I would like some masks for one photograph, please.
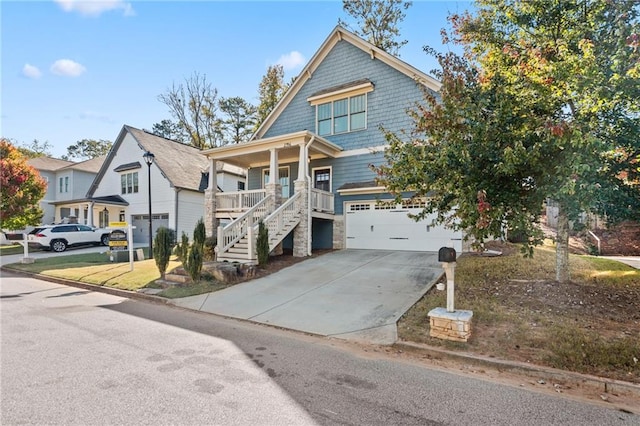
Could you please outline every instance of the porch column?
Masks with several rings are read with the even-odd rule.
[[[309,213],[309,199],[308,195],[309,187],[309,183],[306,179],[294,181],[295,192],[300,194],[298,201],[300,216],[300,223],[294,228],[293,257],[305,257],[309,255],[309,251],[311,235],[310,229],[311,225],[311,219]]]
[[[306,147],[303,143],[300,146],[299,158],[298,171],[298,176],[297,180],[306,180],[308,173],[307,152]]]
[[[212,237],[217,235],[216,201],[217,185],[217,168],[216,160],[212,158],[209,158],[209,171],[208,186],[205,192],[204,202],[205,206],[204,211],[204,219],[206,235],[208,237]]]
[[[281,186],[279,182],[278,159],[278,151],[273,147],[270,151],[270,157],[269,180],[265,185],[266,195],[272,195],[274,202],[274,209],[280,206],[282,201],[282,190]]]
[[[91,201],[88,208],[88,226],[94,226],[94,208],[95,202]]]

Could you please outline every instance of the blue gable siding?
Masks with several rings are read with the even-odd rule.
[[[379,60],[371,58],[369,54],[343,40],[338,42],[295,96],[263,136],[270,137],[305,130],[316,132],[315,108],[306,100],[315,93],[339,85],[368,78],[374,85],[374,91],[367,93],[367,127],[363,130],[324,137],[347,151],[382,146],[387,143],[380,126],[395,133],[412,128],[412,121],[405,111],[422,100],[423,96],[418,83],[411,78]],[[346,183],[373,181],[376,175],[369,168],[370,164],[380,165],[384,160],[382,153],[371,154],[367,153],[333,159],[324,159],[311,162],[310,168],[332,165],[332,191],[336,193],[335,204],[335,214],[342,214],[343,202],[353,199],[353,197],[341,197],[335,190]],[[292,171],[292,182],[297,177]]]

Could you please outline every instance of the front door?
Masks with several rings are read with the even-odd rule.
[[[319,189],[324,191],[331,192],[331,168],[318,168],[313,170],[313,186],[315,189]]]

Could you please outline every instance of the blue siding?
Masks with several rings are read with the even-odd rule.
[[[367,95],[367,128],[364,130],[336,135],[326,136],[325,138],[347,150],[383,145],[387,142],[379,129],[380,125],[394,132],[411,127],[411,120],[406,114],[406,110],[417,102],[422,100],[422,92],[413,79],[378,60],[373,59],[365,52],[345,41],[339,41],[314,72],[312,78],[308,80],[268,130],[263,137],[268,137],[305,130],[315,132],[315,107],[310,105],[307,98],[318,91],[357,80],[368,79],[375,85],[374,90]]]
[[[384,145],[387,143],[380,126],[397,134],[412,127],[412,121],[405,111],[423,99],[422,91],[416,82],[411,78],[378,60],[372,60],[369,54],[345,41],[339,41],[317,68],[311,79],[308,80],[264,135],[268,137],[305,130],[315,132],[315,107],[310,105],[307,98],[318,91],[357,80],[368,79],[374,84],[374,90],[367,95],[367,129],[359,131],[324,137],[340,146],[346,151]],[[373,181],[376,175],[369,168],[370,164],[380,165],[384,160],[383,153],[376,153],[330,159],[315,160],[310,164],[310,168],[332,165],[332,190],[335,194],[335,214],[342,214],[343,202],[358,199],[353,197],[341,197],[335,190],[346,183]],[[293,181],[297,175],[292,166],[291,171]],[[254,188],[252,181],[250,170],[249,187]],[[370,199],[374,196],[370,195],[363,199]],[[259,176],[256,185],[260,185]]]

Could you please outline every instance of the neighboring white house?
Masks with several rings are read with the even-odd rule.
[[[204,193],[209,181],[209,163],[199,150],[193,147],[160,137],[149,132],[125,125],[118,136],[84,199],[76,201],[86,206],[93,225],[107,228],[110,222],[127,222],[135,226],[133,242],[147,242],[149,238],[149,174],[151,181],[151,197],[153,234],[161,226],[176,230],[178,238],[183,232],[191,236],[198,220],[204,217]],[[243,169],[220,163],[216,177],[219,191],[236,191],[243,186],[247,175]],[[142,156],[147,152],[154,154],[154,161],[149,167]]]
[[[67,220],[76,220],[80,223],[85,224],[89,222],[87,209],[72,200],[84,198],[106,157],[103,156],[76,163],[69,161],[48,157],[39,157],[28,160],[27,163],[36,169],[47,183],[47,190],[44,197],[40,202],[40,206],[44,212],[41,222],[45,224],[57,223]]]

